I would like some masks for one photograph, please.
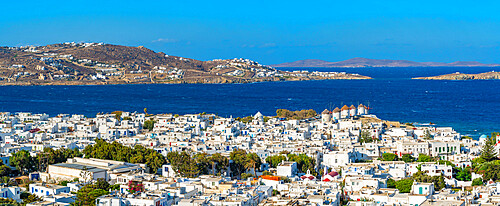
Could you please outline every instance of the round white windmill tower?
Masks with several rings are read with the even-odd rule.
[[[349,113],[351,117],[353,117],[357,115],[357,110],[355,106],[353,105],[352,104],[349,108]]]
[[[321,114],[322,123],[327,123],[331,121],[331,117],[330,110],[329,112],[326,108]]]
[[[347,118],[351,117],[349,115],[349,107],[346,105],[344,105],[341,109],[341,118]]]
[[[341,111],[337,106],[332,112],[332,118],[334,121],[338,121],[341,117]]]
[[[357,110],[358,115],[365,115],[366,114],[366,110],[364,105],[362,104],[361,103],[358,107],[358,112]]]

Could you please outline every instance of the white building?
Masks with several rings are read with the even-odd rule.
[[[70,188],[66,186],[55,185],[51,184],[46,184],[34,183],[36,184],[31,184],[29,185],[29,189],[30,193],[34,194],[41,197],[55,195],[62,193],[70,193]]]
[[[288,162],[284,161],[278,165],[277,168],[277,176],[290,177],[297,176],[298,172],[297,167],[297,163],[295,162]]]
[[[2,186],[1,188],[0,186],[0,197],[3,198],[8,198],[13,199],[19,202],[20,201],[21,201],[20,197],[21,189],[20,187],[16,187],[10,186],[12,187],[6,187]]]

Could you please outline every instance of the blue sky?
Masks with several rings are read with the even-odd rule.
[[[101,42],[133,46],[145,46],[156,51],[161,51],[168,54],[204,60],[239,57],[248,58],[267,64],[272,64],[305,59],[321,59],[329,61],[338,61],[356,57],[388,59],[404,59],[418,61],[479,61],[487,63],[500,63],[500,3],[495,1],[482,1],[473,3],[469,1],[382,1],[292,1],[102,1],[52,1],[13,1],[3,2],[0,14],[0,44],[10,46],[41,45],[71,41],[78,42]]]

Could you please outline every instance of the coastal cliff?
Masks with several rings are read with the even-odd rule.
[[[289,72],[276,69],[248,59],[237,58],[233,59],[218,59],[206,61],[168,55],[161,52],[155,52],[142,46],[135,47],[97,43],[64,43],[44,46],[0,47],[0,85],[93,85],[116,84],[182,84],[197,83],[201,84],[208,83],[247,83],[269,81],[296,81],[334,79],[370,79],[370,77],[342,72],[321,72],[299,71]]]
[[[422,77],[412,78],[415,79],[434,80],[481,80],[496,79],[500,79],[500,72],[495,72],[490,72],[475,74],[466,74],[457,72],[457,73],[448,74],[436,76],[428,77]]]

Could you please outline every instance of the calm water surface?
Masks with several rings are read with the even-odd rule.
[[[274,115],[277,108],[283,108],[295,110],[312,108],[319,112],[328,107],[362,103],[372,106],[372,113],[383,119],[406,122],[435,123],[439,126],[452,126],[461,133],[476,136],[500,130],[500,80],[446,81],[412,80],[412,77],[437,75],[460,71],[460,72],[473,73],[491,71],[496,68],[358,68],[354,69],[324,68],[303,68],[299,70],[342,71],[357,73],[375,78],[371,80],[335,80],[288,82],[272,82],[241,84],[129,85],[83,86],[0,86],[0,111],[18,112],[25,111],[55,115],[60,113],[94,115],[99,112],[109,112],[117,110],[142,112],[147,107],[149,113],[176,113],[180,114],[206,112],[227,116],[243,116],[252,115],[258,111],[266,115]]]

